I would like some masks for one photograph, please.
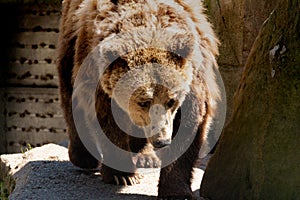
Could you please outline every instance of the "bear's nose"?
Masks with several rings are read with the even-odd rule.
[[[171,140],[169,139],[165,140],[157,140],[153,142],[153,146],[156,148],[161,148],[166,146],[170,144],[171,144]]]

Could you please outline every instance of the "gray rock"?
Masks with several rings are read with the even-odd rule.
[[[156,199],[157,191],[157,187],[159,176],[159,169],[151,168],[139,168],[138,172],[144,176],[140,184],[132,186],[116,186],[102,183],[100,172],[96,171],[87,171],[77,168],[69,162],[67,148],[54,144],[50,144],[38,147],[21,154],[1,155],[1,178],[8,184],[15,184],[15,188],[9,197],[10,200],[39,199],[39,200],[46,199],[71,200],[80,199],[118,199],[122,200],[131,199]],[[195,167],[192,188],[198,200],[200,199],[199,194],[200,183],[203,175],[203,170]],[[10,187],[13,185],[6,185]]]

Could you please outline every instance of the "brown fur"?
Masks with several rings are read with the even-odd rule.
[[[115,1],[105,0],[101,1],[93,0],[64,0],[60,28],[58,69],[60,81],[60,93],[70,141],[69,150],[70,160],[76,165],[83,168],[96,168],[99,162],[87,150],[81,142],[75,127],[72,112],[72,94],[80,95],[83,99],[76,104],[84,111],[89,111],[95,107],[89,104],[90,98],[88,85],[90,80],[98,80],[99,74],[108,63],[109,67],[104,72],[98,85],[96,102],[97,118],[106,135],[114,144],[127,151],[140,152],[149,141],[153,142],[165,137],[174,138],[180,124],[181,119],[190,119],[191,123],[197,123],[198,127],[193,133],[186,133],[188,137],[195,135],[193,142],[186,152],[173,163],[162,169],[159,182],[158,196],[165,198],[192,198],[192,192],[190,186],[193,165],[198,157],[199,150],[206,137],[219,95],[219,90],[214,78],[217,67],[215,57],[218,53],[218,41],[203,12],[201,0],[172,0],[168,1],[158,0],[123,0]],[[150,94],[150,105],[161,104],[167,107],[176,95],[175,100],[167,111],[164,119],[168,125],[157,135],[161,137],[136,138],[126,134],[117,125],[111,112],[111,103],[120,109],[120,115],[124,116],[124,120],[130,120],[139,126],[147,126],[151,121],[148,117],[150,111],[145,108],[140,108],[136,105],[144,102]],[[102,164],[102,175],[105,183],[114,183],[114,176],[120,179],[124,177],[130,185],[132,179],[138,180],[138,176],[134,173],[121,172]],[[95,47],[101,49],[101,56],[96,69],[91,63],[87,63],[89,67],[84,77],[77,78],[84,60]],[[117,82],[128,72],[133,71],[143,65],[144,80],[139,73],[130,80],[127,87],[116,89]],[[123,102],[128,93],[130,84],[135,84],[135,81],[142,81],[148,84],[138,89],[129,99],[129,108],[125,108],[127,104]],[[102,151],[104,159],[110,157],[132,163],[133,172],[135,167],[131,158],[121,158],[111,152],[107,152],[104,144],[102,144]],[[168,88],[152,86],[151,74],[157,74],[162,81]],[[75,79],[80,79],[83,84],[79,86],[85,88],[86,94],[76,94]],[[170,74],[153,69],[153,62],[167,67]],[[187,117],[180,111],[182,104],[187,105],[192,111]],[[94,118],[88,112],[87,117]],[[127,127],[131,131],[136,127]],[[167,135],[170,130],[172,135]],[[114,37],[117,33],[120,37]],[[186,128],[191,124],[185,124]],[[173,92],[168,89],[173,88]]]

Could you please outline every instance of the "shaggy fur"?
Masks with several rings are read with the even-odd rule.
[[[116,145],[123,149],[133,152],[140,152],[149,141],[152,145],[167,144],[170,139],[174,138],[182,119],[189,119],[191,124],[196,123],[197,127],[192,133],[186,133],[188,137],[195,136],[193,142],[184,154],[173,163],[162,169],[159,182],[158,196],[164,198],[192,198],[192,192],[190,186],[193,166],[209,129],[210,122],[216,108],[216,102],[219,98],[219,90],[215,80],[215,70],[218,70],[215,58],[218,54],[218,42],[212,29],[203,12],[201,0],[101,0],[64,0],[60,28],[58,69],[59,73],[61,101],[68,127],[68,133],[70,141],[69,150],[70,160],[76,165],[83,168],[96,168],[99,162],[87,150],[82,143],[77,133],[72,114],[72,93],[82,98],[75,104],[84,111],[89,111],[95,107],[92,103],[88,85],[94,80],[99,80],[95,101],[98,120],[107,137]],[[121,172],[103,164],[102,169],[103,181],[107,183],[121,183],[114,178],[125,180],[124,184],[130,184],[137,183],[139,178],[136,173]],[[136,138],[128,135],[120,129],[114,120],[111,109],[112,104],[120,109],[120,115],[124,115],[124,120],[131,120],[136,126],[127,128],[139,132],[148,138]],[[166,110],[161,118],[149,109],[151,105],[162,105]],[[95,63],[84,63],[85,59],[95,48],[99,50],[99,57],[94,59]],[[104,159],[112,157],[123,160],[105,149],[105,144],[100,144]],[[118,87],[118,83],[127,72],[132,72],[131,78]],[[78,77],[82,65],[89,65],[83,77]],[[183,104],[194,112],[187,114],[180,112]],[[134,93],[130,93],[131,87],[143,82],[143,87],[139,87]],[[153,77],[160,80],[167,88],[155,84]],[[164,66],[168,69],[157,70],[153,64]],[[85,93],[78,94],[78,87],[84,88]],[[150,136],[154,130],[158,131],[155,137]],[[86,118],[96,118],[87,112]],[[156,128],[136,128],[149,126]],[[133,159],[122,159],[127,162]],[[90,128],[87,122],[84,126]],[[132,161],[133,172],[135,167]],[[143,66],[141,70],[137,66]]]

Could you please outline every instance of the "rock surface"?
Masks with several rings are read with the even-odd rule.
[[[124,187],[104,184],[101,179],[101,175],[96,171],[85,171],[75,167],[69,162],[67,148],[54,144],[50,144],[32,149],[24,153],[20,154],[1,155],[1,179],[3,179],[9,189],[14,185],[14,189],[8,199],[16,200],[31,199],[56,199],[60,200],[79,199],[118,199],[122,200],[131,199],[156,199],[159,174],[159,169],[147,168],[137,169],[144,177],[138,185]],[[197,199],[201,199],[199,196],[199,189],[203,174],[203,170],[195,167],[192,188]]]
[[[249,56],[238,89],[235,93],[233,115],[227,126],[223,129],[222,136],[205,172],[202,183],[201,192],[202,196],[212,199],[269,199],[275,200],[290,199],[300,199],[300,125],[300,31],[300,0],[280,0],[277,7],[265,22],[256,39]]]

